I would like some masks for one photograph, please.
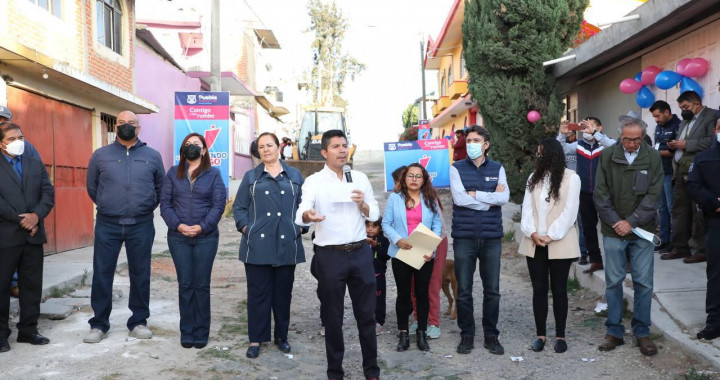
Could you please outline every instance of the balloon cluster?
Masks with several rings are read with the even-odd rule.
[[[676,71],[664,71],[658,74],[655,80],[655,84],[658,88],[666,90],[675,86],[680,82],[680,93],[688,91],[693,91],[703,98],[703,90],[699,83],[692,78],[701,77],[707,73],[709,65],[708,61],[703,58],[699,57],[694,59],[685,58],[679,61],[676,66]]]
[[[620,91],[626,94],[637,92],[636,99],[636,103],[642,108],[649,108],[654,103],[655,99],[654,95],[650,89],[646,86],[656,83],[656,79],[661,73],[661,69],[656,66],[649,66],[639,73],[633,78],[624,79],[620,84]]]

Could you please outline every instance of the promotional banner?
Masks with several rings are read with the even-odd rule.
[[[431,138],[431,132],[430,125],[428,120],[419,120],[418,123],[418,140],[427,140]]]
[[[386,191],[392,191],[394,184],[392,177],[392,173],[396,168],[416,162],[421,164],[428,172],[433,182],[433,186],[437,188],[446,187],[450,187],[449,172],[450,161],[449,150],[449,141],[446,139],[438,139],[434,140],[424,140],[384,143],[384,157],[385,187]]]
[[[230,133],[229,122],[230,118],[229,109],[229,92],[175,92],[175,101],[174,142],[174,164],[177,165],[179,161],[179,152],[181,143],[187,135],[194,132],[200,134],[205,138],[211,165],[219,169],[227,189],[229,184],[230,156]]]

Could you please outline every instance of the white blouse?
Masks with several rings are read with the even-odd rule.
[[[540,196],[540,203],[537,207],[539,214],[537,218],[539,225],[535,226],[533,200],[532,192],[526,188],[522,208],[521,229],[524,235],[530,238],[533,233],[537,232],[539,236],[547,235],[555,241],[561,240],[575,223],[578,215],[579,197],[581,183],[578,175],[573,173],[570,179],[568,193],[568,197],[563,210],[558,218],[548,228],[547,223],[547,214],[551,204],[545,200],[548,196],[550,189],[550,184],[549,175],[546,175],[542,182],[542,186]],[[528,178],[529,183],[533,175]],[[556,202],[553,198],[549,202]]]

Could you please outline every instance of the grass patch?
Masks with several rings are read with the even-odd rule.
[[[231,350],[224,350],[213,348],[201,350],[198,354],[199,357],[209,359],[219,359],[233,361],[237,362],[238,358],[229,351]]]
[[[154,336],[169,337],[176,335],[178,333],[174,330],[168,329],[160,327],[154,326],[153,325],[152,330]]]
[[[583,288],[576,276],[573,277],[568,279],[567,286],[567,290],[569,293],[573,293]]]
[[[119,373],[111,373],[113,374],[108,374],[104,375],[99,379],[103,380],[112,380],[120,378],[123,375]]]
[[[74,287],[58,287],[54,286],[47,292],[43,300],[44,301],[50,298],[62,298],[67,295],[75,291],[77,289]]]
[[[693,366],[688,372],[678,377],[680,378],[677,379],[684,380],[709,380],[714,379],[712,375],[707,373],[704,371],[697,371]]]
[[[592,328],[596,328],[602,326],[603,322],[603,318],[597,317],[590,317],[592,318],[585,319],[582,323],[583,327]]]
[[[236,312],[235,317],[227,317],[224,324],[220,327],[219,334],[224,337],[232,338],[238,335],[246,335],[248,331],[247,326],[248,319],[247,314],[247,301],[243,300],[237,304],[235,310]]]
[[[505,232],[503,238],[501,239],[505,242],[510,242],[515,240],[515,231],[513,230],[509,230]]]
[[[169,250],[165,250],[165,251],[158,253],[156,253],[152,255],[152,259],[169,258],[171,258],[172,257]]]
[[[164,277],[160,277],[160,280],[167,282],[175,282],[177,281],[176,278],[169,276],[162,276]]]
[[[232,256],[233,257],[238,255],[238,252],[236,251],[221,251],[216,254],[219,256],[224,257],[228,257]]]

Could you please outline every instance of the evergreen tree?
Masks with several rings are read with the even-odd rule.
[[[542,62],[560,57],[575,41],[583,19],[583,14],[589,0],[465,0],[465,12],[463,26],[463,53],[470,76],[469,90],[478,103],[485,125],[491,133],[490,156],[505,166],[512,199],[517,202],[522,199],[527,178],[530,173],[537,147],[541,138],[556,133],[564,108],[552,71],[552,67],[543,67]],[[525,117],[530,110],[537,110],[543,117],[533,125]]]

